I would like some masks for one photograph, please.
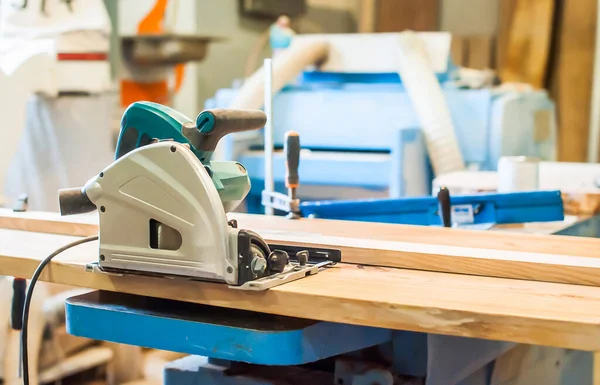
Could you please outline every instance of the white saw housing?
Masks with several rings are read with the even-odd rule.
[[[165,141],[137,148],[115,161],[87,183],[83,189],[92,203],[98,208],[100,225],[99,237],[100,245],[100,266],[104,269],[147,272],[163,275],[173,275],[227,283],[235,286],[238,282],[238,236],[239,230],[228,225],[226,215],[218,193],[207,171],[187,145],[171,141]]]

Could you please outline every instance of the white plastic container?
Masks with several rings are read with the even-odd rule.
[[[498,162],[498,192],[504,193],[507,192],[530,191],[538,190],[539,186],[539,167],[540,159],[532,157],[518,156],[506,156],[500,158]]]

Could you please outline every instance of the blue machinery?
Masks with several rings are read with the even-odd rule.
[[[415,112],[397,74],[334,74],[307,72],[294,84],[288,86],[273,97],[274,143],[277,148],[282,147],[285,132],[292,130],[300,133],[303,148],[299,173],[302,177],[299,195],[302,200],[345,199],[376,197],[390,197],[421,196],[430,194],[432,177],[424,141]],[[460,89],[453,86],[447,73],[441,80],[463,156],[468,166],[483,170],[495,170],[498,159],[505,155],[536,156],[546,160],[553,160],[555,147],[554,106],[543,91],[503,91],[492,89]],[[252,135],[226,137],[224,145],[225,159],[237,159],[247,168],[252,181],[252,189],[247,199],[249,212],[262,212],[260,197],[264,182],[264,158],[261,134]],[[222,89],[206,104],[206,108],[227,107],[236,94],[236,89]],[[284,155],[276,152],[273,160],[275,189],[282,192],[285,169]],[[342,195],[351,190],[351,196]]]

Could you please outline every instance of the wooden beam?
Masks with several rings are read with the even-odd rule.
[[[439,0],[378,0],[377,4],[378,8],[376,14],[376,32],[400,32],[405,30],[422,31],[438,31]]]
[[[593,369],[592,367],[593,375],[593,380],[592,385],[600,385],[600,352],[597,351],[593,353]]]
[[[479,338],[563,347],[584,350],[600,350],[600,288],[417,271],[389,268],[341,264],[312,276],[262,292],[252,292],[233,290],[222,284],[126,275],[122,276],[85,272],[84,265],[97,259],[97,244],[91,242],[69,250],[55,259],[41,276],[42,280],[62,284],[198,303],[215,306],[333,322]],[[30,277],[40,260],[52,251],[77,238],[73,237],[0,229],[0,275]]]
[[[550,89],[552,98],[556,101],[558,113],[558,160],[562,161],[585,162],[587,158],[589,122],[591,103],[595,44],[596,12],[597,0],[581,0],[577,2],[562,0],[558,2],[557,28],[550,75]]]
[[[376,18],[377,0],[360,0],[359,9],[358,32],[361,33],[371,33],[375,32],[376,24],[377,21]]]
[[[517,0],[500,0],[499,4],[498,21],[498,28],[496,50],[495,59],[496,63],[495,68],[500,72],[503,68],[506,57],[506,48],[508,44],[509,36],[511,28],[514,11],[516,7]]]
[[[61,360],[55,365],[42,371],[39,376],[39,382],[43,384],[56,383],[63,379],[75,374],[80,373],[86,370],[107,364],[112,360],[113,354],[110,348],[104,347],[92,347],[79,352],[78,352]]]
[[[451,42],[451,57],[454,64],[460,67],[468,67],[468,56],[469,52],[468,39],[462,36],[453,35]]]
[[[468,60],[467,67],[477,69],[489,69],[493,68],[493,37],[486,35],[475,35],[467,37],[468,43]]]
[[[230,218],[237,219],[240,228],[255,230],[270,243],[293,244],[340,249],[346,263],[506,278],[600,286],[600,239],[579,237],[473,231],[454,229],[358,222],[321,220],[315,219],[289,220],[282,217],[271,217],[259,215],[231,214]],[[0,210],[0,228],[85,236],[97,233],[96,217],[90,215],[78,217],[63,217],[50,213],[14,213]],[[5,250],[19,245],[7,238],[3,245]]]
[[[554,0],[519,0],[514,5],[511,16],[511,21],[506,42],[501,40],[503,56],[499,74],[503,82],[522,82],[530,84],[536,88],[545,88],[546,72],[548,65],[552,35],[554,11]],[[510,5],[502,5],[501,13],[510,12]],[[500,35],[502,39],[506,38],[506,33],[501,30]]]

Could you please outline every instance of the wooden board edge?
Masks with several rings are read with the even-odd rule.
[[[75,221],[70,217],[61,217],[58,213],[42,212],[15,212],[0,209],[0,228],[15,230],[73,236],[90,236],[98,233],[98,225],[95,223],[89,223],[85,221]]]
[[[309,247],[341,249],[343,262],[353,264],[428,271],[536,281],[595,286],[600,286],[600,258],[584,257],[527,252],[504,251],[495,249],[486,250],[477,248],[446,246],[433,247],[429,244],[412,244],[390,241],[370,242],[367,238],[360,247],[350,245],[353,240],[340,237],[312,237],[308,234],[264,232],[266,242],[293,245],[301,244]],[[87,223],[80,219],[70,222],[68,218],[57,217],[51,213],[23,213],[5,214],[0,211],[0,228],[76,236],[85,236],[97,234],[97,224]],[[503,255],[498,255],[499,250]]]
[[[348,297],[341,293],[337,295],[308,293],[294,286],[294,282],[263,292],[243,292],[229,289],[227,285],[183,280],[169,280],[169,285],[165,285],[162,278],[139,276],[118,276],[86,272],[81,267],[67,262],[56,261],[50,263],[49,267],[39,278],[43,281],[82,287],[92,287],[96,289],[182,301],[214,306],[330,322],[402,330],[506,341],[509,335],[512,342],[569,348],[580,350],[600,350],[600,325],[592,322],[575,322],[539,317],[485,313],[447,308],[393,304],[384,299],[361,300]],[[38,262],[30,259],[23,262],[23,258],[2,257],[4,262],[0,266],[0,275],[14,275],[30,278]],[[307,312],[306,304],[310,304],[311,311]],[[379,271],[383,268],[373,268]]]

